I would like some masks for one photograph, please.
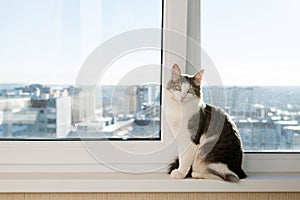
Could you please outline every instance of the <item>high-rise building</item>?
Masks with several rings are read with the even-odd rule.
[[[4,98],[5,99],[0,100],[0,133],[2,138],[51,138],[66,137],[71,129],[71,100],[70,96],[62,95],[57,97],[51,96],[51,88],[35,84],[28,87],[23,88],[23,93],[29,93],[31,97],[19,97],[18,95]]]

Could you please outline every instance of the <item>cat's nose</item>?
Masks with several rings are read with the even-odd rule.
[[[185,98],[185,96],[181,96],[180,98],[182,99],[180,99],[182,102]]]

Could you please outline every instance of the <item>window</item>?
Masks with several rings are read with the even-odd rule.
[[[298,54],[300,50],[300,41],[298,36],[300,32],[300,15],[297,9],[300,5],[298,1],[269,0],[241,1],[231,0],[222,2],[215,0],[203,0],[202,5],[201,40],[202,46],[214,62],[223,81],[225,97],[225,109],[234,119],[239,129],[243,142],[244,150],[248,152],[300,152],[300,146],[300,84],[298,76],[300,72],[300,60]],[[209,95],[213,90],[207,86],[204,96],[208,97],[206,101],[210,102]]]
[[[45,140],[100,139],[104,138],[117,139],[160,139],[160,110],[161,48],[156,50],[140,49],[126,53],[111,61],[103,77],[97,82],[95,91],[87,91],[76,81],[80,75],[82,66],[99,45],[108,40],[112,40],[119,35],[136,29],[149,28],[161,29],[163,17],[162,7],[162,0],[149,1],[145,0],[93,0],[81,1],[77,0],[49,1],[26,1],[14,0],[1,5],[1,21],[2,31],[0,53],[1,74],[0,79],[0,138],[6,140],[15,139],[30,140],[34,139]],[[139,72],[143,68],[151,72],[151,77]],[[153,40],[162,42],[162,35],[154,35]],[[122,44],[118,44],[117,48],[121,48]]]
[[[24,60],[31,58],[33,53],[37,53],[38,57],[37,63],[28,63],[28,67],[37,66],[49,57],[50,61],[43,65],[46,69],[34,68],[34,76],[30,77],[30,69],[20,75],[11,71],[11,76],[2,75],[5,82],[24,82],[28,84],[22,92],[24,86],[6,85],[2,92],[10,91],[4,98],[4,105],[11,105],[6,102],[17,102],[28,107],[35,105],[31,115],[26,117],[27,121],[31,120],[30,128],[21,126],[20,135],[8,136],[3,135],[0,148],[1,162],[0,171],[5,172],[93,172],[97,171],[106,172],[117,171],[136,172],[147,172],[164,170],[170,160],[174,158],[176,151],[174,143],[169,142],[169,135],[157,133],[158,127],[157,116],[161,116],[157,103],[159,97],[156,84],[161,78],[161,62],[177,62],[173,55],[162,55],[162,41],[165,49],[185,49],[185,43],[172,45],[170,41],[166,43],[168,36],[162,33],[162,27],[184,32],[185,28],[185,11],[178,13],[178,9],[186,8],[186,2],[178,1],[130,1],[115,3],[109,1],[87,0],[82,1],[52,1],[45,5],[39,1],[30,3],[19,2],[9,5],[12,11],[17,6],[23,15],[22,19],[27,19],[27,14],[36,20],[39,25],[36,29],[43,28],[42,38],[33,45],[26,39],[21,41],[23,49],[28,45],[33,49],[25,53],[29,55]],[[84,122],[90,123],[94,121],[89,112],[96,103],[102,104],[107,97],[103,96],[103,91],[110,91],[104,95],[114,95],[117,101],[120,93],[127,93],[127,98],[132,102],[131,106],[126,106],[127,111],[135,111],[139,109],[137,125],[151,129],[151,136],[131,135],[140,141],[133,141],[125,135],[121,135],[115,140],[110,141],[97,139],[106,138],[115,138],[110,135],[97,137],[91,134],[86,136],[75,134],[66,139],[66,131],[73,122],[69,115],[69,110],[74,109],[74,100],[76,106],[76,98],[72,98],[68,94],[83,91],[82,97],[90,97],[89,84],[81,84],[81,76],[87,75],[80,70],[85,68],[95,55],[97,56],[102,43],[111,45],[110,41],[120,41],[124,42],[127,35],[145,45],[153,48],[146,48],[140,51],[140,46],[135,47],[138,51],[124,51],[120,43],[112,45],[115,53],[122,52],[105,63],[110,68],[102,74],[97,74],[96,83],[93,87],[98,90],[94,94],[103,101],[98,103],[91,98],[78,98],[80,103],[87,107],[76,119],[83,117],[88,121],[76,121],[73,128],[77,129],[84,128]],[[125,23],[102,35],[99,24],[109,28],[109,22],[101,21],[104,14],[111,15],[110,11],[120,14],[137,7],[137,17],[133,17],[134,12],[126,13],[131,17]],[[43,21],[42,17],[35,16],[35,12],[28,14],[24,8],[36,10],[45,9],[42,15],[47,15],[45,22],[53,22],[53,26],[45,27],[39,20]],[[116,119],[108,119],[112,109],[107,107],[100,111],[105,114],[103,126],[110,126]],[[8,96],[13,97],[17,91],[21,95],[29,95],[26,99],[7,101]],[[146,80],[146,84],[140,79],[136,79],[136,73],[140,73],[148,70],[150,76],[143,76]],[[150,21],[136,23],[137,18],[141,19],[143,15],[151,17]],[[40,127],[34,125],[37,113],[45,118],[39,121]],[[124,83],[111,91],[108,84],[115,84],[119,82]],[[51,66],[61,62],[66,65],[58,65],[58,74]],[[89,71],[87,81],[95,77],[94,71]],[[141,28],[145,29],[137,30],[137,37],[132,35],[132,30]],[[119,119],[130,117],[117,112]],[[44,46],[38,46],[43,39],[48,42]],[[132,73],[132,69],[137,65],[143,66]],[[17,49],[9,55],[25,52]],[[34,37],[30,35],[34,30],[24,26],[29,29],[27,35]],[[39,128],[44,129],[44,136],[40,135]],[[102,6],[112,4],[102,11]],[[126,6],[126,10],[118,8],[122,5]],[[140,31],[147,35],[141,38]],[[137,98],[141,98],[141,103],[137,104]],[[50,83],[55,83],[55,87],[50,87]],[[0,130],[4,132],[4,126],[0,126]],[[42,54],[49,51],[54,54]],[[128,65],[129,59],[134,65]],[[118,70],[120,65],[125,68]],[[117,19],[110,17],[109,21]],[[59,46],[59,51],[53,47]],[[146,58],[145,63],[140,60]],[[69,81],[75,85],[68,85]],[[48,100],[41,100],[41,96]],[[21,92],[15,89],[22,88]],[[20,109],[13,111],[19,113]],[[11,36],[7,33],[8,40]],[[55,38],[45,37],[50,35]],[[75,51],[80,47],[80,52]],[[15,59],[16,64],[21,64]],[[102,84],[106,87],[99,88]],[[25,135],[24,130],[29,130]],[[148,108],[152,104],[154,108]],[[9,114],[15,114],[10,110]],[[122,19],[125,15],[117,18]],[[20,45],[17,41],[15,46]],[[13,15],[6,12],[8,16]],[[17,19],[17,24],[21,26]],[[80,22],[80,27],[76,24]],[[108,39],[113,36],[113,40]],[[128,86],[125,91],[124,86]],[[32,94],[35,98],[30,98]],[[43,109],[43,113],[38,112]],[[146,113],[151,113],[150,117]],[[41,95],[45,93],[50,95]],[[57,120],[62,118],[66,120]]]
[[[162,123],[162,134],[157,134],[155,123],[149,124],[148,117],[143,112],[148,110],[148,105],[157,100],[156,89],[151,90],[157,85],[141,84],[141,80],[135,80],[136,73],[157,70],[158,77],[151,76],[147,83],[160,81],[162,75],[162,82],[168,80],[168,70],[160,72],[161,60],[165,66],[171,66],[175,63],[185,67],[186,61],[185,56],[195,59],[195,63],[200,62],[199,55],[190,45],[186,35],[191,36],[194,41],[200,41],[200,0],[194,0],[185,1],[179,0],[171,0],[157,1],[155,12],[147,15],[156,18],[154,24],[150,23],[149,27],[154,27],[158,30],[153,32],[149,29],[143,30],[149,35],[156,35],[154,40],[148,44],[149,40],[139,37],[135,38],[148,47],[154,44],[159,48],[146,48],[143,52],[131,51],[121,54],[118,58],[106,64],[109,68],[101,77],[102,83],[124,83],[126,90],[120,85],[112,91],[107,84],[102,89],[98,78],[92,80],[96,82],[97,90],[96,97],[103,100],[99,102],[81,100],[87,108],[83,113],[78,112],[77,119],[83,117],[91,121],[74,122],[69,116],[67,120],[56,121],[57,118],[66,118],[69,112],[59,112],[74,109],[68,98],[74,101],[68,94],[81,91],[86,92],[83,96],[89,96],[89,88],[79,87],[84,85],[76,78],[76,74],[87,75],[92,79],[100,74],[90,73],[86,74],[78,72],[81,66],[87,66],[91,59],[97,57],[99,51],[94,51],[103,41],[113,37],[123,40],[127,32],[131,36],[133,27],[140,28],[138,24],[119,26],[105,35],[101,35],[100,23],[102,18],[101,7],[111,2],[92,0],[76,1],[53,1],[53,6],[46,6],[56,18],[47,18],[48,21],[53,21],[54,28],[44,27],[44,32],[55,31],[55,38],[47,43],[46,47],[39,46],[27,52],[28,55],[24,61],[34,52],[39,52],[40,60],[44,60],[42,52],[51,50],[57,54],[44,55],[53,61],[48,62],[44,71],[40,68],[36,68],[37,75],[27,80],[29,71],[18,74],[13,73],[4,76],[0,72],[1,80],[14,82],[23,78],[23,82],[30,83],[25,91],[17,91],[21,95],[31,94],[39,96],[44,89],[56,97],[64,97],[49,101],[41,101],[37,98],[16,99],[13,102],[19,105],[29,106],[34,105],[36,109],[24,119],[20,109],[7,111],[6,114],[21,113],[15,119],[27,121],[34,121],[36,114],[40,115],[40,127],[30,124],[29,128],[23,124],[17,126],[20,134],[0,142],[0,172],[110,172],[121,171],[137,173],[142,172],[164,172],[177,153],[176,144]],[[126,93],[131,106],[125,106],[127,113],[139,110],[144,111],[137,115],[141,120],[136,122],[138,126],[151,128],[156,135],[148,135],[140,140],[140,136],[130,135],[139,140],[128,140],[128,135],[121,135],[114,140],[93,140],[95,136],[91,135],[84,137],[74,134],[67,140],[65,136],[66,124],[74,124],[70,128],[81,129],[85,123],[92,123],[94,119],[89,117],[89,107],[97,103],[106,105],[104,93],[115,97],[112,102],[118,104],[119,93]],[[245,161],[246,171],[299,171],[299,154],[246,154]],[[201,20],[202,40],[203,46],[218,68],[219,73],[225,84],[225,88],[231,88],[231,83],[227,82],[224,73],[223,63],[214,52],[217,48],[213,48],[211,40],[204,40],[207,36],[206,22],[205,5],[207,1],[203,0]],[[152,65],[147,67],[148,63],[134,63],[143,67],[132,74],[130,65],[123,71],[118,71],[118,66],[125,64],[134,57],[142,58],[146,55],[151,55]],[[1,96],[0,107],[14,104],[6,99],[15,95],[15,89],[21,86],[6,86],[5,90],[6,97]],[[103,116],[104,120],[102,126],[110,126],[115,119],[109,119],[113,109],[109,106],[99,111]],[[50,88],[47,82],[52,76],[54,84],[67,77],[75,85],[62,84],[68,86],[67,88],[57,87]],[[61,59],[67,68],[59,68],[60,74],[52,72],[49,66],[57,62]],[[61,58],[52,47],[60,43],[62,55],[70,50],[69,54],[76,60],[66,57]],[[39,133],[39,128],[45,132],[43,139],[36,135],[26,135],[26,141],[19,141],[24,138],[24,130],[31,130],[27,133]],[[145,7],[149,13],[146,1],[141,4],[128,4],[127,9]],[[36,1],[31,4],[27,3],[26,6],[36,9],[43,7],[41,1]],[[58,36],[63,33],[62,27],[65,27],[67,32],[73,32],[72,37]],[[80,23],[80,28],[76,25],[67,23],[69,19],[77,19]],[[110,15],[109,9],[116,10],[123,1],[104,10]],[[158,112],[162,113],[160,121],[164,122],[163,112],[155,108],[151,111],[157,116]],[[24,10],[24,5],[14,2],[8,10],[12,10],[16,5],[20,6],[20,10]],[[1,58],[5,55],[13,56],[6,50],[1,49]],[[33,84],[35,89],[29,88],[35,80],[44,80],[39,84]],[[206,95],[206,102],[214,102],[210,95]],[[1,42],[7,41],[11,34],[5,34],[6,39],[0,38]],[[4,112],[0,112],[0,121],[3,125]],[[118,113],[119,120],[128,116]],[[1,24],[9,25],[1,16]],[[0,59],[1,66],[4,66],[5,59]],[[0,132],[6,131],[4,126],[0,126]],[[138,98],[146,103],[137,104]],[[161,19],[163,19],[163,34],[161,30]],[[155,99],[148,98],[141,94],[147,94]],[[208,89],[212,92],[214,88],[210,84]],[[123,52],[121,48],[114,48],[118,52]],[[67,25],[54,24],[58,21]],[[68,17],[63,20],[58,19],[63,16]],[[103,26],[108,26],[108,22],[103,22]],[[0,12],[2,16],[10,13]],[[80,52],[76,52],[77,47],[80,46]],[[77,37],[81,37],[79,41],[75,42]],[[119,35],[120,31],[128,31]],[[234,85],[236,89],[242,85]],[[63,6],[68,3],[73,6]],[[156,117],[151,117],[153,123]],[[192,69],[186,67],[187,72]],[[132,86],[139,83],[139,87]],[[164,92],[160,97],[164,99]],[[113,138],[109,134],[105,137]],[[8,136],[1,135],[2,139]],[[17,47],[20,42],[15,42]],[[98,113],[93,111],[93,116]],[[18,49],[19,53],[24,51]],[[16,58],[14,62],[19,63]],[[41,74],[43,78],[38,79]],[[28,45],[23,44],[22,48]],[[1,104],[4,98],[5,103]],[[63,9],[68,9],[65,13]],[[145,28],[144,23],[141,28]]]

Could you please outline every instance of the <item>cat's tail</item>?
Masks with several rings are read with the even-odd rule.
[[[243,179],[247,177],[247,175],[243,169],[241,169],[236,173],[240,179]]]
[[[236,183],[240,181],[240,179],[246,178],[247,176],[245,172],[242,169],[238,171],[240,172],[235,173],[229,169],[228,168],[226,164],[220,163],[213,163],[208,165],[207,172],[208,172],[219,177],[225,181],[229,182]]]
[[[169,165],[168,174],[172,174],[171,173],[174,169],[178,169],[179,167],[179,158],[176,158],[174,162],[173,162]],[[192,177],[191,173],[192,175],[192,169],[190,169],[189,173],[185,176],[188,177]]]
[[[235,183],[241,181],[239,180],[247,177],[247,174],[241,169],[237,172],[235,173],[228,168],[226,164],[220,163],[213,163],[209,164],[206,170],[208,174],[212,174],[215,176],[213,177],[218,177],[225,181]],[[178,169],[179,165],[179,160],[177,157],[174,162],[171,163],[168,170],[168,174],[172,174],[171,173],[174,169]],[[189,172],[186,176],[187,177],[192,177],[192,167]],[[207,177],[201,177],[204,178],[209,178]],[[215,178],[209,177],[213,179]]]
[[[172,174],[171,173],[174,169],[178,169],[179,165],[179,159],[177,158],[176,157],[175,161],[170,164],[168,170],[168,174]]]

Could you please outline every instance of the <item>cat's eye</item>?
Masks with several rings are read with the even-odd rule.
[[[189,88],[188,91],[188,93],[192,94],[196,93],[195,92],[193,88]]]
[[[177,91],[181,91],[181,86],[179,85],[175,85],[174,89]]]

